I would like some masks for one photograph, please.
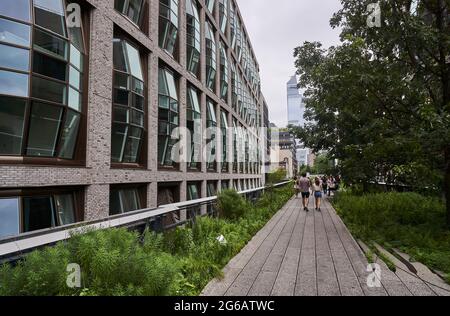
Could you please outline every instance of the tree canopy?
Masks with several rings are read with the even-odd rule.
[[[320,42],[306,42],[294,51],[300,88],[304,88],[307,101],[306,118],[308,122],[304,128],[291,128],[292,132],[314,151],[327,150],[331,159],[339,159],[342,176],[350,183],[365,183],[382,179],[388,182],[401,183],[418,187],[433,186],[444,191],[447,200],[448,220],[450,225],[450,0],[424,0],[420,1],[402,0],[379,1],[381,12],[381,27],[374,27],[367,22],[372,13],[366,9],[374,1],[341,0],[342,9],[331,18],[330,26],[342,28],[341,45],[325,49]]]

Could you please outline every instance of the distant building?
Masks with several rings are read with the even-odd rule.
[[[298,83],[296,75],[295,75],[290,78],[287,84],[287,96],[288,118],[288,124],[290,125],[302,127],[305,126],[306,121],[304,117],[306,105],[306,100],[299,91],[298,87]],[[312,158],[310,149],[304,147],[304,145],[297,138],[296,143],[296,158],[299,167],[304,165],[308,165],[312,166],[313,163],[310,158]]]
[[[282,169],[286,170],[286,177],[290,178],[294,177],[297,173],[298,167],[296,151],[296,141],[292,134],[287,131],[277,130],[272,130],[271,143],[271,155],[270,172]]]

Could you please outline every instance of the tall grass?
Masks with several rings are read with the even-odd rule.
[[[0,295],[42,295],[46,296],[65,295],[147,296],[164,295],[198,295],[210,280],[221,275],[221,270],[265,224],[293,195],[291,186],[273,191],[270,198],[265,194],[254,206],[239,196],[235,197],[235,204],[227,201],[227,208],[240,207],[245,206],[245,211],[236,216],[236,212],[226,210],[227,214],[234,214],[230,218],[199,218],[194,226],[178,228],[162,235],[147,231],[142,235],[123,229],[111,229],[91,232],[81,235],[77,235],[65,242],[33,252],[15,266],[5,264],[0,269]],[[82,288],[70,288],[65,284],[68,274],[66,270],[69,263],[79,264],[82,272]],[[219,243],[216,239],[221,234],[228,240],[226,244]],[[226,192],[224,197],[219,197],[219,202],[231,194]]]
[[[333,202],[337,210],[354,235],[366,241],[375,241],[388,247],[396,247],[409,254],[415,259],[433,268],[444,272],[450,275],[450,232],[445,224],[445,204],[440,198],[422,196],[416,193],[391,193],[369,194],[361,196],[356,196],[349,193],[339,193]]]

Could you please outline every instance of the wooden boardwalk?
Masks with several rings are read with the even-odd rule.
[[[381,267],[381,287],[369,287],[366,282],[370,272],[366,271],[368,263],[364,254],[328,201],[324,201],[321,212],[313,211],[312,200],[309,214],[301,210],[301,198],[290,200],[224,269],[224,279],[211,281],[203,291],[201,295],[210,296],[351,296],[373,295],[377,296],[420,295],[450,295],[450,287],[440,284],[425,282],[408,271],[399,270],[395,273],[389,270],[382,261],[376,261]]]

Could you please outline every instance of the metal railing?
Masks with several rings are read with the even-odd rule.
[[[157,208],[138,210],[123,214],[113,216],[103,219],[78,223],[21,234],[17,236],[0,239],[0,261],[10,260],[14,260],[35,249],[56,244],[58,242],[66,240],[75,234],[82,234],[88,231],[122,227],[133,228],[144,227],[159,232],[181,226],[194,221],[197,216],[206,216],[215,214],[196,214],[184,220],[179,220],[169,224],[165,223],[165,219],[171,214],[182,211],[215,204],[217,200],[216,196],[196,200],[181,202],[167,205],[163,205]],[[270,187],[261,187],[254,189],[238,192],[240,195],[244,195],[247,199],[254,200]],[[287,181],[271,186],[273,188],[285,186],[291,182]]]

